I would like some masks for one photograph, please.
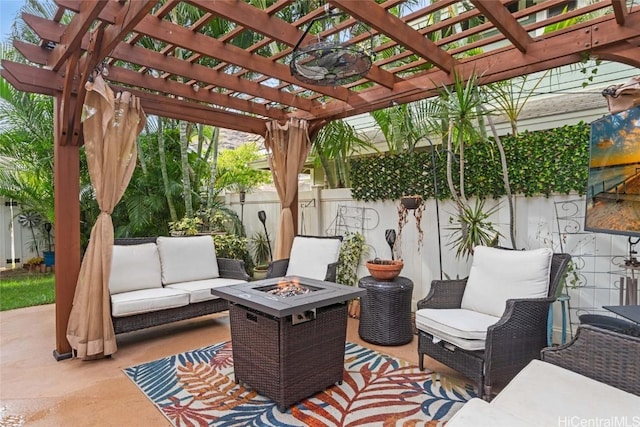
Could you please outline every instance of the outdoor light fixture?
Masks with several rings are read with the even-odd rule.
[[[396,240],[397,237],[395,229],[389,229],[385,230],[385,239],[390,248],[391,254],[391,259],[394,260],[394,250],[393,250]]]
[[[266,226],[266,214],[264,210],[260,210],[262,211],[258,211],[258,217],[260,221],[263,225],[265,233],[265,236],[268,244],[270,257],[270,260],[273,261],[271,246],[269,239],[269,235]]]
[[[245,190],[241,190],[239,193],[239,200],[241,207],[241,223],[243,223],[244,207],[244,205],[246,201],[246,192]]]
[[[339,40],[336,42],[328,40],[322,41],[302,47],[300,45],[316,22],[327,22],[331,23],[331,19],[338,16],[345,16],[340,12],[327,13],[310,21],[302,36],[298,41],[293,50],[290,63],[291,74],[299,80],[306,83],[323,86],[335,86],[353,82],[367,74],[373,64],[373,36],[370,30],[358,23],[351,28],[362,28],[369,33],[369,44],[366,50],[357,44],[347,44],[348,40],[340,42],[340,31],[330,37]]]

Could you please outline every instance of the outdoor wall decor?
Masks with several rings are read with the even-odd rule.
[[[591,123],[590,159],[589,163],[585,225],[585,230],[590,231],[633,236],[640,236],[640,106],[619,113],[606,116]]]

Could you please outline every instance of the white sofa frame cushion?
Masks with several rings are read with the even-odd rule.
[[[341,245],[341,239],[303,236],[296,236],[293,241],[286,274],[288,276],[300,276],[320,280],[324,280],[327,274],[328,265],[337,262]]]
[[[214,243],[211,236],[206,235],[204,236],[176,237],[167,237],[161,236],[157,238],[157,244],[160,257],[162,276],[162,284],[167,285],[177,283],[209,279],[213,279],[219,277],[219,273]]]
[[[461,308],[479,312],[498,317],[503,316],[507,299],[546,298],[548,294],[552,254],[552,249],[544,248],[526,251],[508,250],[478,246],[474,250],[473,261],[461,303]]]
[[[157,246],[153,243],[147,243],[145,244],[123,246],[114,245],[112,251],[112,259],[109,283],[109,290],[111,294],[115,294],[143,289],[162,288],[161,275],[161,269]]]

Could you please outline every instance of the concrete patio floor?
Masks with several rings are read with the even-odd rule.
[[[170,425],[165,418],[123,373],[123,368],[231,339],[227,312],[134,332],[118,336],[118,351],[112,358],[95,361],[68,360],[56,362],[52,355],[55,344],[55,308],[54,304],[0,312],[0,406],[2,410],[0,427],[20,425],[31,426],[161,426]],[[417,338],[403,346],[375,346],[362,341],[358,336],[358,320],[349,318],[347,340],[417,364]],[[452,374],[451,370],[425,357],[426,368]]]

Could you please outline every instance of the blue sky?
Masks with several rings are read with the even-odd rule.
[[[20,8],[24,2],[23,0],[0,0],[0,40],[4,41],[8,39],[11,31],[11,27]]]

